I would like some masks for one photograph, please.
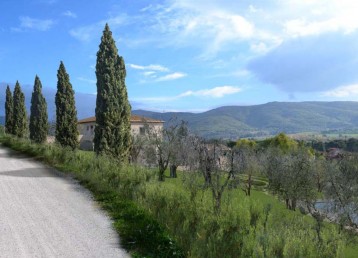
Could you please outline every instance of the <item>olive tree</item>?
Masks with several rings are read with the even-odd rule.
[[[191,139],[190,149],[188,149],[189,156],[188,161],[190,170],[194,173],[200,173],[203,178],[203,182],[202,189],[208,189],[211,191],[214,203],[214,211],[219,214],[220,211],[222,198],[224,191],[230,187],[237,187],[239,180],[238,176],[237,155],[237,149],[234,147],[230,148],[221,141],[217,140],[208,142],[201,138],[193,135],[190,139]]]
[[[258,150],[254,141],[250,141],[245,139],[237,142],[235,148],[235,159],[232,161],[235,162],[239,172],[243,177],[242,184],[242,188],[246,195],[250,197],[253,181],[253,176],[259,172],[261,164],[260,160]]]
[[[271,148],[267,151],[265,171],[269,182],[269,187],[274,193],[278,193],[285,201],[287,209],[295,210],[297,206],[297,201],[312,202],[316,197],[316,185],[315,176],[313,172],[313,166],[314,156],[304,147],[288,150],[284,152],[277,148]]]
[[[353,154],[349,155],[345,155],[341,160],[332,160],[328,161],[330,166],[327,170],[327,183],[325,189],[326,198],[333,203],[329,203],[329,207],[332,212],[338,216],[339,222],[342,226],[349,226],[358,229],[358,216],[357,218],[358,210],[358,156]]]
[[[168,126],[162,129],[159,129],[153,126],[145,125],[146,139],[144,150],[147,164],[156,164],[158,168],[159,181],[164,181],[164,174],[170,163],[175,169],[183,162],[184,156],[183,154],[184,150],[180,146],[184,146],[184,139],[187,134],[186,122],[176,123],[171,121]]]

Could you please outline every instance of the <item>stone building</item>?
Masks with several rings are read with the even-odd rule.
[[[79,134],[80,148],[86,150],[93,150],[94,131],[96,124],[96,117],[90,117],[78,121],[78,128]],[[145,135],[145,131],[146,125],[152,128],[156,131],[161,131],[164,125],[164,121],[154,119],[140,116],[136,115],[132,115],[130,120],[131,124],[131,132],[133,136],[140,135]]]

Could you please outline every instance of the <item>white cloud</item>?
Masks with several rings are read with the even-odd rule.
[[[42,31],[46,31],[50,29],[54,24],[54,21],[50,19],[47,19],[43,20],[39,19],[31,18],[27,16],[21,16],[20,18],[19,16],[20,23],[20,27],[16,28],[14,28],[11,30],[17,31],[21,31],[24,29],[30,29]]]
[[[141,83],[145,83],[148,82],[147,79],[150,79],[152,82],[154,78],[156,82],[167,81],[179,79],[187,76],[187,74],[181,72],[177,72],[167,73],[171,70],[170,69],[164,66],[156,64],[152,64],[144,66],[144,65],[130,64],[126,65],[135,70],[141,70],[144,72],[140,74],[147,78],[140,80]]]
[[[178,96],[184,97],[187,96],[200,96],[205,97],[220,98],[226,96],[224,95],[229,95],[237,93],[242,91],[242,89],[238,87],[232,86],[221,86],[210,89],[206,89],[195,91],[188,91]]]
[[[129,67],[133,69],[142,70],[149,70],[153,71],[166,72],[170,70],[168,68],[161,65],[153,64],[152,64],[145,66],[133,64],[128,64]]]
[[[134,101],[149,102],[157,103],[158,102],[169,102],[177,100],[182,98],[194,96],[192,97],[202,97],[217,98],[221,98],[225,96],[226,95],[230,95],[235,94],[242,91],[242,88],[241,88],[234,86],[219,86],[211,89],[206,89],[194,91],[190,90],[175,96],[169,96],[153,97],[137,98],[133,99]]]
[[[338,31],[346,33],[350,33],[358,29],[358,18],[357,14],[358,2],[353,0],[330,0],[329,4],[321,1],[314,0],[312,1],[304,1],[292,0],[286,2],[283,7],[290,11],[290,9],[296,10],[295,17],[284,22],[283,25],[285,33],[290,37],[296,37],[313,35],[317,35],[328,32],[336,32]]]
[[[145,71],[147,72],[143,72],[143,75],[146,77],[156,77],[155,73],[156,75],[156,72],[152,71]]]
[[[338,97],[336,98],[348,97],[354,95],[358,95],[358,84],[352,84],[354,85],[341,86],[335,89],[328,91],[322,93],[322,96],[329,97]]]
[[[72,18],[77,18],[77,14],[69,10],[68,10],[64,12],[63,11],[62,15]]]
[[[82,81],[92,84],[96,84],[97,81],[95,80],[90,79],[82,77],[78,77],[77,79],[81,81]]]
[[[69,32],[71,36],[81,41],[86,42],[90,41],[93,39],[98,37],[101,33],[104,28],[104,27],[107,22],[112,30],[120,26],[122,26],[128,24],[129,22],[134,20],[134,16],[129,19],[127,15],[123,14],[120,15],[116,16],[96,23],[85,26],[75,28],[70,30]]]
[[[155,80],[159,82],[162,81],[166,81],[179,79],[187,76],[187,74],[179,72],[175,72],[175,73],[168,74],[160,77]]]
[[[265,43],[264,42],[260,42],[255,44],[256,43],[251,44],[250,48],[253,52],[260,53],[258,54],[263,53],[261,54],[268,52],[269,50],[269,49]]]
[[[158,33],[159,31],[166,40],[160,44],[172,44],[180,46],[193,45],[205,46],[206,55],[215,55],[220,51],[229,43],[237,42],[249,39],[255,34],[255,25],[238,12],[228,9],[223,8],[223,5],[217,4],[212,1],[198,1],[174,0],[165,5],[150,6],[143,9],[148,18],[147,27]]]

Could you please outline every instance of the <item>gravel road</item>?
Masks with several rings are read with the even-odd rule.
[[[70,178],[62,175],[54,170],[32,159],[20,155],[0,146],[0,257],[72,257],[130,257],[124,250],[119,247],[119,239],[116,233],[112,228],[110,220],[92,199],[90,193]]]

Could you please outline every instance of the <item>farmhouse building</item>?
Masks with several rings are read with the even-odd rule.
[[[92,150],[93,148],[94,131],[96,124],[96,117],[90,117],[78,121],[78,126],[80,146],[81,149]],[[131,132],[133,136],[140,135],[145,135],[145,126],[147,125],[157,131],[160,131],[163,127],[164,121],[154,119],[140,116],[136,115],[132,115],[130,120],[131,124]]]

